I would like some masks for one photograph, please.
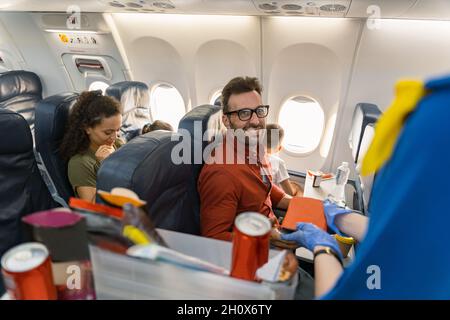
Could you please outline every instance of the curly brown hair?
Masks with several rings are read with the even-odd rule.
[[[121,104],[115,99],[111,97],[102,95],[100,91],[86,91],[81,93],[77,101],[71,109],[65,132],[60,148],[60,153],[63,159],[67,162],[72,156],[86,151],[89,147],[90,141],[85,129],[94,127],[100,123],[102,119],[121,114]]]

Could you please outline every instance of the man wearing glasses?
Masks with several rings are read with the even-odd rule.
[[[214,150],[213,158],[224,159],[223,154],[218,157],[218,153],[234,151],[231,162],[228,154],[226,155],[227,161],[207,161],[200,174],[198,182],[198,188],[201,202],[201,232],[203,236],[224,240],[232,240],[232,230],[235,218],[238,214],[248,211],[258,212],[276,221],[272,207],[287,209],[291,196],[287,195],[278,187],[272,184],[265,152],[258,152],[257,148],[252,148],[252,142],[256,141],[258,146],[263,145],[257,140],[262,136],[260,131],[265,129],[269,106],[263,105],[261,96],[262,88],[257,78],[245,77],[238,77],[231,80],[224,88],[222,92],[222,99],[223,113],[222,120],[227,130],[224,140]],[[256,161],[251,161],[252,156]]]

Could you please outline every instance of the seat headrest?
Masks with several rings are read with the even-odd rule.
[[[136,108],[140,108],[149,109],[149,90],[148,86],[144,83],[136,81],[124,81],[112,85],[107,88],[105,92],[105,95],[113,97],[118,100],[122,104],[123,110],[122,114],[126,114]]]
[[[365,127],[361,141],[359,154],[357,163],[356,164],[356,170],[359,174],[361,170],[363,160],[370,146],[372,141],[375,134],[375,130],[373,122]],[[361,187],[363,194],[364,210],[367,210],[370,200],[372,187],[374,179],[374,175],[363,176],[359,175],[360,179]]]
[[[172,151],[179,142],[171,140],[172,132],[157,130],[135,138],[123,146],[104,160],[97,174],[97,189],[110,192],[113,187],[122,187],[132,189],[141,199],[146,201],[149,214],[156,226],[174,231],[199,234],[199,216],[198,195],[196,195],[195,182],[191,166],[187,164],[177,164],[172,158]]]
[[[359,173],[361,168],[363,160],[370,146],[374,136],[375,132],[374,124],[372,123],[366,126],[364,130],[363,135],[361,140],[359,154],[356,169]]]
[[[20,114],[10,110],[4,109],[0,109],[0,134],[4,139],[0,139],[0,154],[15,154],[27,152],[33,149],[33,144],[32,135],[28,124],[24,117]]]
[[[8,100],[19,95],[23,95],[36,96],[37,99],[42,99],[42,86],[41,82],[39,78],[35,73],[26,71],[11,71],[0,74],[0,103]]]
[[[55,143],[59,144],[64,135],[65,129],[69,114],[70,109],[76,101],[79,96],[77,93],[64,93],[49,97],[37,103],[35,113],[35,129],[36,147],[39,152],[43,145],[48,143],[50,144]]]
[[[187,131],[191,138],[192,157],[194,157],[196,151],[197,153],[201,145],[202,153],[207,144],[209,144],[213,140],[215,136],[221,134],[224,128],[222,121],[222,109],[220,106],[210,105],[201,105],[188,112],[180,121],[178,131],[180,134],[184,136],[183,131]],[[193,158],[191,163],[197,163]]]
[[[365,128],[368,124],[375,123],[381,115],[381,111],[376,105],[368,103],[360,103],[356,105],[353,115],[352,122],[352,127],[349,138],[349,144],[352,151],[352,156],[356,164],[358,162],[360,150],[360,147]]]

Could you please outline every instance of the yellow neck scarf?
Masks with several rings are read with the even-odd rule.
[[[402,80],[397,82],[395,89],[396,97],[388,109],[379,119],[375,126],[375,132],[373,140],[363,160],[361,171],[362,175],[368,175],[374,173],[378,170],[388,161],[392,154],[397,140],[403,126],[405,117],[416,108],[418,103],[426,93],[423,83],[417,80]]]

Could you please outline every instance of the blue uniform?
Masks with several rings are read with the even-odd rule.
[[[379,172],[375,181],[369,208],[370,220],[367,235],[359,247],[355,261],[343,274],[333,289],[322,298],[327,299],[450,299],[450,173],[449,169],[450,161],[450,77],[429,81],[425,86],[429,91],[406,120],[391,158]]]

